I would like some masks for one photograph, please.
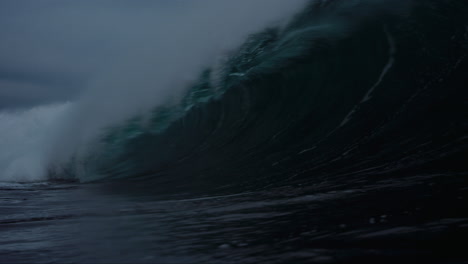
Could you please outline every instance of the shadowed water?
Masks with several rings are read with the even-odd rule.
[[[287,186],[273,189],[215,196],[199,196],[177,195],[156,197],[148,194],[131,195],[112,191],[104,184],[78,185],[71,183],[15,184],[1,186],[0,206],[2,213],[0,220],[0,258],[2,263],[188,263],[256,263],[260,262],[277,263],[308,262],[323,263],[356,261],[360,263],[377,261],[383,263],[422,261],[429,263],[461,263],[467,259],[463,242],[468,234],[468,214],[466,207],[468,190],[463,179],[466,175],[422,175],[399,180],[365,181],[343,184],[325,181],[309,186]]]

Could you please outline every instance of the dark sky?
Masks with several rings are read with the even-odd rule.
[[[177,6],[181,1],[167,0],[141,0],[137,1],[103,0],[98,1],[90,0],[0,0],[0,109],[26,107],[58,101],[72,100],[93,76],[112,63],[112,59],[125,51],[131,43],[131,39],[142,32],[142,28],[148,30],[149,23],[146,22],[154,11]]]
[[[155,87],[159,89],[181,81],[184,74],[192,75],[202,65],[209,65],[218,56],[240,44],[246,38],[245,34],[257,32],[273,22],[282,22],[302,7],[306,0],[121,0],[0,0],[0,110],[16,108],[25,108],[38,105],[73,100],[85,89],[91,90],[104,85],[111,86],[104,89],[106,94],[115,93],[111,88],[119,85],[125,87],[120,89],[126,100],[132,87],[149,86],[140,90],[141,95],[135,100],[137,105],[147,97],[147,92]],[[163,76],[155,77],[155,72]],[[139,83],[131,82],[136,79]],[[144,70],[148,74],[141,74]]]

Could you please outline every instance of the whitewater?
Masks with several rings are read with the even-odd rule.
[[[31,109],[0,113],[1,132],[0,147],[0,166],[2,169],[0,175],[0,180],[4,182],[26,182],[43,181],[47,179],[47,156],[52,147],[51,147],[54,140],[53,136],[57,134],[55,130],[59,125],[59,123],[70,107],[70,103],[65,103],[36,107]]]

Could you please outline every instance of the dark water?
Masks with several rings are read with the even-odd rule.
[[[249,38],[242,48],[232,55],[221,70],[206,69],[178,105],[158,107],[147,117],[137,117],[107,131],[99,148],[83,160],[73,159],[66,169],[67,175],[53,175],[54,178],[80,179],[88,184],[65,182],[1,185],[0,262],[153,263],[277,263],[328,262],[385,263],[405,262],[460,263],[468,261],[466,250],[468,223],[467,197],[468,187],[468,110],[468,2],[463,0],[387,1],[337,1],[313,2],[284,29],[271,28]]]
[[[340,262],[373,263],[419,262],[432,263],[466,263],[466,238],[468,234],[468,213],[466,209],[468,189],[464,184],[463,175],[421,175],[408,177],[403,180],[384,180],[372,183],[362,181],[344,184],[324,182],[308,186],[290,186],[237,194],[194,198],[178,195],[156,197],[144,195],[139,196],[110,192],[102,185],[52,184],[3,186],[1,194],[0,242],[0,258],[2,263],[238,263],[333,263]]]

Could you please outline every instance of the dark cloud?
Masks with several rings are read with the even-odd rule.
[[[23,108],[41,104],[47,104],[59,101],[65,101],[76,96],[83,85],[81,80],[78,76],[74,76],[47,74],[23,72],[14,72],[0,69],[0,111],[2,110],[16,108]]]

